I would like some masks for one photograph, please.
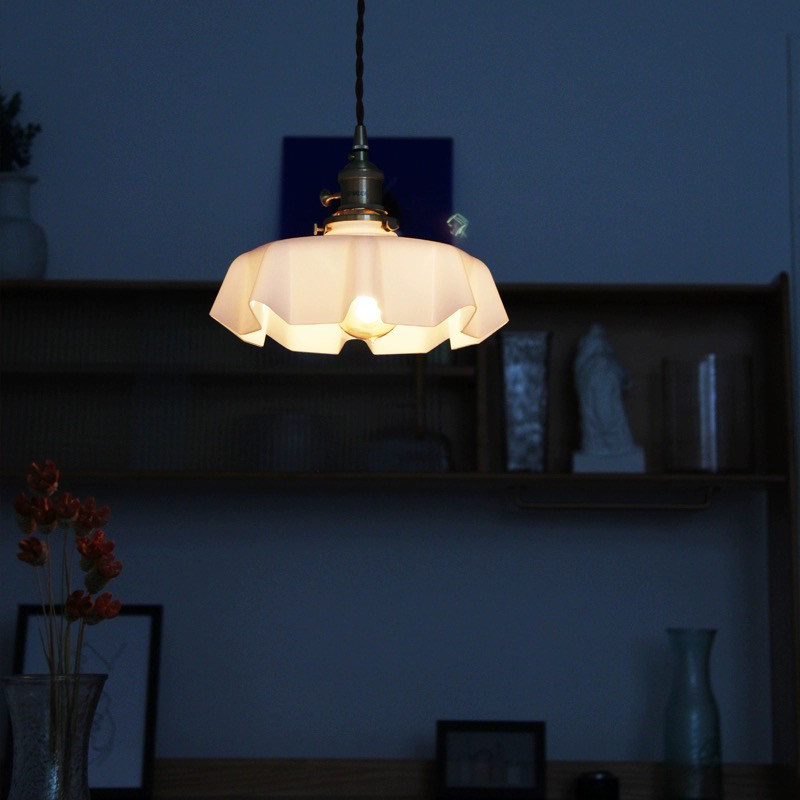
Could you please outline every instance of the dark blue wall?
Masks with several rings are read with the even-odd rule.
[[[698,623],[720,628],[713,660],[727,760],[760,761],[770,757],[764,515],[760,497],[731,498],[702,514],[526,514],[496,494],[253,491],[245,488],[92,487],[81,489],[112,505],[111,533],[127,566],[116,590],[128,602],[164,603],[165,621],[158,753],[162,756],[431,757],[434,721],[441,717],[545,718],[551,758],[658,759],[668,666],[664,627]],[[564,2],[521,0],[373,0],[366,11],[366,122],[373,136],[453,136],[455,209],[471,220],[465,249],[486,262],[500,281],[766,281],[791,266],[786,39],[800,30],[800,6],[788,0],[592,0]],[[6,0],[0,6],[0,86],[24,91],[25,117],[44,125],[34,149],[34,215],[48,232],[50,278],[221,279],[233,257],[272,238],[278,231],[281,141],[284,135],[349,135],[353,124],[354,3],[289,0],[218,2]],[[0,669],[8,671],[16,603],[36,598],[15,558],[10,496],[4,499],[0,548]]]

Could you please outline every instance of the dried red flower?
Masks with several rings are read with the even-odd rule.
[[[78,536],[83,536],[98,528],[105,526],[107,524],[110,512],[108,506],[97,508],[95,497],[88,497],[80,505],[74,525],[75,531]]]
[[[18,541],[19,552],[17,554],[18,559],[33,566],[42,566],[47,563],[49,552],[46,542],[32,535]]]
[[[113,556],[109,553],[104,555],[97,561],[95,566],[98,570],[105,578],[110,579],[116,577],[121,573],[123,566],[122,562],[115,560]]]
[[[123,566],[121,562],[117,561],[111,553],[107,553],[94,561],[89,571],[87,571],[84,580],[84,584],[89,592],[93,594],[99,591],[112,579],[116,577],[121,573]]]
[[[60,473],[54,461],[48,460],[41,466],[33,462],[26,476],[29,492],[22,492],[13,500],[19,526],[27,536],[18,542],[18,559],[33,566],[48,566],[37,582],[45,615],[42,642],[51,674],[79,674],[84,627],[118,616],[122,604],[107,592],[94,599],[107,583],[121,573],[123,566],[113,555],[115,543],[107,538],[103,528],[108,521],[110,512],[107,506],[98,507],[95,498],[89,497],[83,502],[68,492],[58,493]],[[74,537],[84,573],[84,588],[69,592],[72,575],[69,542]],[[47,538],[37,537],[34,533],[50,534],[59,524],[63,530],[63,546],[54,551]],[[59,589],[63,592],[63,613],[55,614],[55,595]],[[61,557],[51,560],[51,551]],[[72,622],[79,622],[76,634]],[[76,647],[72,650],[73,635]]]
[[[66,527],[76,520],[81,504],[79,498],[75,497],[69,492],[66,492],[51,499],[50,502],[57,515],[59,524]]]
[[[22,532],[28,535],[34,532],[36,528],[36,522],[33,515],[33,507],[30,498],[24,492],[20,492],[14,500],[14,507],[17,517],[17,522]]]
[[[94,532],[91,536],[85,536],[77,538],[76,543],[76,547],[81,555],[81,570],[86,571],[91,569],[96,561],[102,557],[109,554],[113,551],[115,542],[112,540],[106,541],[104,531],[99,530]]]
[[[32,499],[31,504],[33,517],[39,530],[44,534],[49,534],[55,529],[58,523],[58,516],[49,499],[43,496],[37,496]]]
[[[93,603],[91,597],[82,590],[75,590],[67,598],[64,610],[64,616],[70,623],[88,617],[93,608]]]
[[[106,619],[111,619],[117,616],[121,609],[121,601],[112,599],[111,593],[104,593],[96,598],[93,608],[86,618],[86,623],[90,625],[97,624]]]
[[[27,483],[30,489],[37,494],[45,496],[49,496],[57,490],[60,476],[60,471],[52,460],[47,459],[41,467],[34,461],[30,466],[26,478]]]

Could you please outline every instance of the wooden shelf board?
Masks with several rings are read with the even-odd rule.
[[[405,483],[426,482],[457,485],[464,484],[482,484],[488,487],[515,486],[559,487],[573,489],[584,487],[612,485],[631,488],[646,487],[659,489],[716,487],[722,489],[727,487],[758,488],[786,484],[786,475],[722,475],[718,474],[696,475],[629,474],[625,473],[586,474],[446,472],[382,472],[366,471],[344,472],[310,472],[296,471],[274,472],[244,471],[203,471],[187,469],[178,471],[164,470],[72,471],[72,477],[76,479],[92,479],[109,482],[163,480],[170,481],[237,481],[310,483],[317,482],[359,482],[368,483],[401,482]],[[6,469],[0,471],[0,480],[20,480],[20,473]]]
[[[312,800],[316,798],[357,798],[364,800],[435,800],[435,764],[432,760],[346,759],[163,759],[155,761],[154,800],[175,800],[186,798],[229,800],[236,798],[291,798],[295,800]],[[547,800],[573,800],[575,779],[584,772],[609,770],[620,779],[620,800],[654,800],[661,797],[661,764],[647,762],[549,761],[547,767]],[[723,767],[726,800],[784,800],[789,796],[781,791],[782,769],[770,764],[728,764]]]

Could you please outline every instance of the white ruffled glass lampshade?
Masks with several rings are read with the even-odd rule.
[[[507,323],[508,318],[490,272],[484,263],[449,244],[401,237],[384,229],[380,221],[356,220],[328,223],[324,235],[274,241],[239,256],[230,266],[209,314],[246,343],[263,346],[267,335],[292,351],[335,354],[351,339],[361,338],[375,355],[427,352],[448,339],[453,349],[479,343]]]

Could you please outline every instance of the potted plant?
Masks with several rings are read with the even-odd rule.
[[[37,178],[29,174],[26,169],[31,160],[31,148],[34,137],[41,131],[41,125],[29,123],[24,125],[16,121],[22,107],[21,95],[18,91],[8,97],[0,91],[0,278],[41,278],[44,274],[47,257],[46,237],[42,228],[30,218],[30,189]]]

